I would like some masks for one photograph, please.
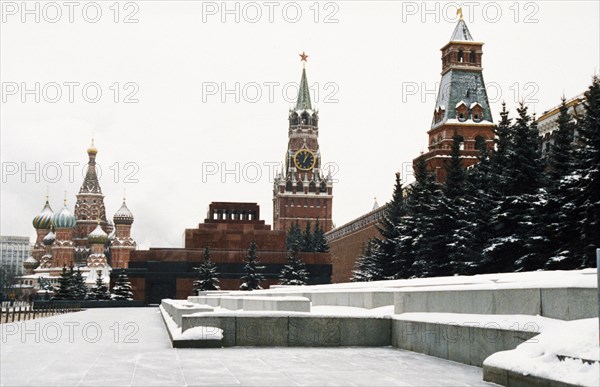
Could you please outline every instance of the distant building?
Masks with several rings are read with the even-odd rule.
[[[537,120],[539,134],[541,138],[542,156],[546,157],[549,153],[554,142],[553,134],[558,128],[558,124],[557,120],[560,113],[560,109],[561,103],[545,111]],[[575,97],[565,101],[568,110],[567,110],[575,122],[578,122],[583,117],[585,109],[584,106],[585,96],[583,93]],[[574,142],[577,143],[577,133],[574,133]]]
[[[29,237],[19,236],[0,236],[0,265],[4,267],[8,268],[9,272],[19,275],[23,274],[24,270],[23,264],[27,258],[31,255],[31,246]]]

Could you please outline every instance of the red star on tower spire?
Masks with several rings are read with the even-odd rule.
[[[308,55],[306,55],[304,51],[300,54],[298,55],[301,57],[301,61],[306,62],[307,62]]]

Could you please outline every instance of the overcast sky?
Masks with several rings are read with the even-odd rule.
[[[307,77],[317,94],[312,97],[320,112],[320,143],[323,160],[331,164],[335,179],[333,210],[334,223],[339,226],[370,210],[375,196],[381,204],[390,198],[395,171],[409,171],[411,160],[425,149],[441,71],[440,48],[448,42],[457,20],[456,3],[371,1],[227,3],[228,14],[220,2],[165,1],[107,2],[76,2],[72,8],[59,3],[27,2],[30,13],[24,12],[21,3],[3,1],[0,34],[0,79],[2,83],[1,130],[2,187],[1,192],[1,234],[35,236],[30,220],[41,210],[48,186],[52,208],[59,210],[66,189],[71,210],[81,183],[91,137],[95,138],[102,173],[101,184],[109,217],[118,209],[124,189],[135,220],[131,234],[142,247],[181,247],[183,231],[203,221],[210,201],[243,201],[260,203],[262,219],[272,224],[272,165],[282,162],[287,145],[287,114],[301,75],[300,52],[308,53]],[[561,95],[572,97],[584,91],[599,68],[599,7],[597,1],[539,1],[531,2],[463,2],[464,17],[475,40],[484,42],[484,75],[495,121],[501,100],[506,100],[513,113],[518,100],[525,99],[537,114],[559,103]]]

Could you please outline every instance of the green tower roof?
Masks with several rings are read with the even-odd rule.
[[[295,110],[312,110],[312,106],[310,96],[310,92],[306,75],[306,71],[303,67],[302,75],[299,88],[298,96]]]

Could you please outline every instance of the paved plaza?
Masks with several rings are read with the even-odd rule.
[[[390,347],[376,348],[247,348],[197,349],[172,349],[158,308],[126,308],[121,309],[94,309],[24,322],[2,324],[0,380],[1,386],[157,386],[210,385],[278,385],[282,386],[309,385],[324,385],[463,386],[492,385],[482,382],[482,369]]]

